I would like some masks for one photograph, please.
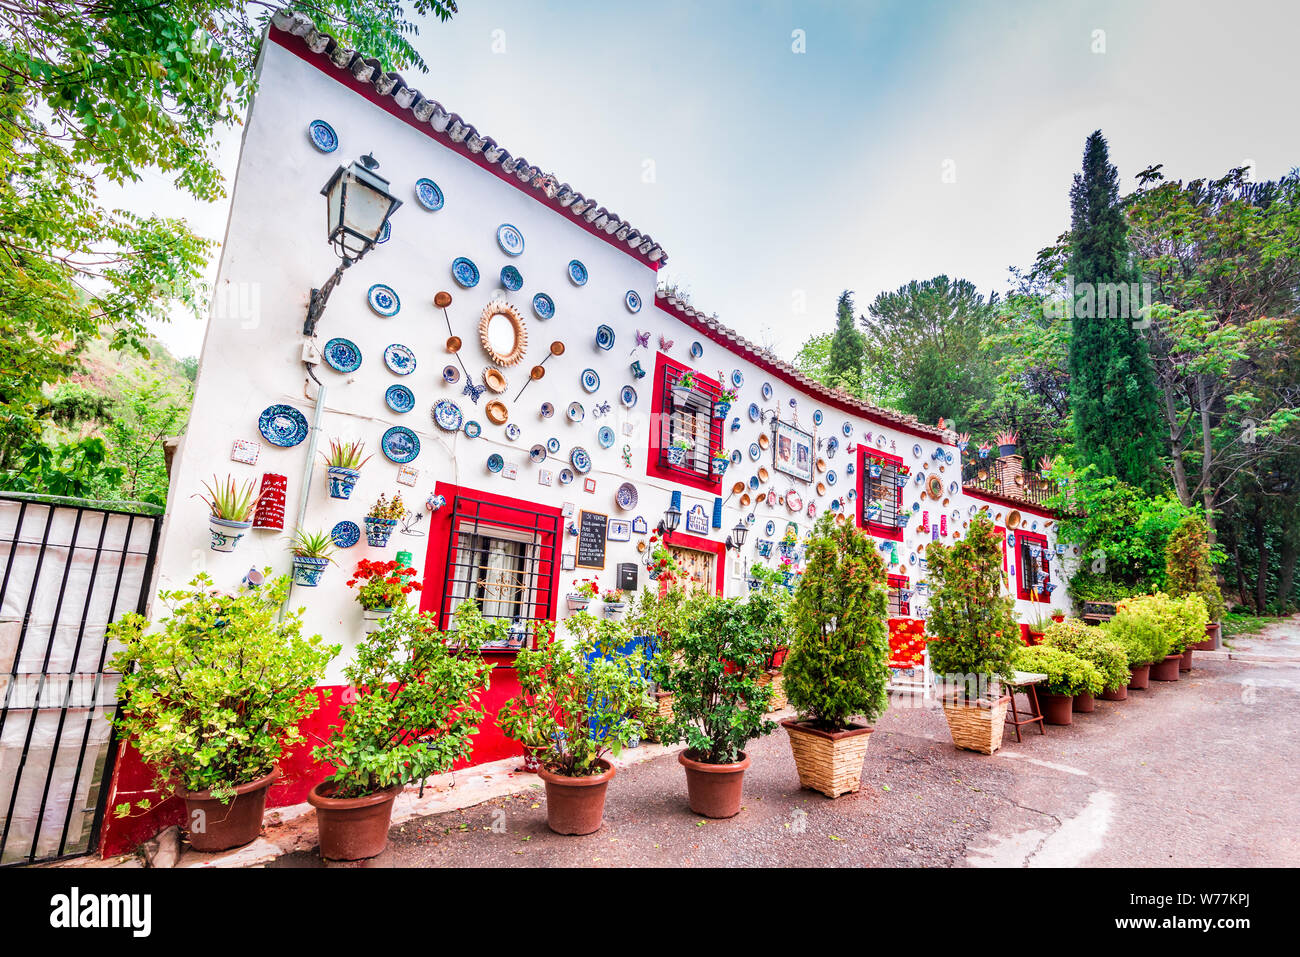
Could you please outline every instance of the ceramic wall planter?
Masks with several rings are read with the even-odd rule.
[[[601,601],[601,607],[602,615],[606,618],[614,618],[623,613],[626,608],[626,602],[607,602]]]
[[[1007,712],[1010,702],[1010,695],[1003,695],[995,702],[986,702],[981,705],[943,701],[943,707],[954,745],[959,748],[985,754],[992,754],[1000,748]]]
[[[379,519],[368,516],[364,519],[366,531],[367,543],[373,547],[385,547],[388,543],[389,538],[398,523],[395,519]]]
[[[1072,725],[1073,696],[1058,694],[1054,694],[1039,690],[1038,695],[1046,724],[1062,726]]]
[[[603,769],[600,774],[584,777],[572,777],[556,774],[543,768],[537,772],[545,784],[548,828],[563,835],[578,835],[595,833],[602,825],[607,786],[616,773],[614,767],[603,759],[596,762]]]
[[[681,466],[685,464],[687,450],[683,448],[675,446],[670,446],[666,449],[666,453],[669,464],[676,466]]]
[[[1128,686],[1128,690],[1143,690],[1148,688],[1149,684],[1149,678],[1150,664],[1131,667],[1131,677]]]
[[[724,401],[718,401],[714,403],[713,409],[714,417],[719,418],[725,418],[729,413],[732,406],[730,402]]]
[[[331,563],[328,558],[315,558],[303,556],[294,556],[292,560],[293,564],[293,584],[308,587],[317,587],[326,568]]]
[[[780,722],[788,735],[801,787],[818,791],[833,799],[860,790],[862,770],[872,728],[867,726],[854,726],[839,732],[825,731],[814,727],[809,723],[791,719]]]
[[[1086,692],[1075,695],[1072,709],[1074,713],[1091,713],[1095,711],[1095,696]]]
[[[393,804],[403,786],[397,785],[363,797],[341,799],[332,797],[335,786],[333,782],[326,781],[317,785],[309,792],[308,801],[316,810],[318,827],[320,855],[325,859],[345,861],[362,860],[376,856],[386,848]]]
[[[209,519],[211,538],[211,549],[220,552],[233,552],[242,537],[252,525],[252,521],[238,522],[229,521],[211,515]]]
[[[260,835],[267,795],[270,787],[281,775],[277,768],[257,780],[235,787],[235,797],[227,804],[213,798],[210,791],[191,792],[182,790],[179,794],[185,803],[186,812],[184,825],[189,842],[196,851],[211,852],[225,850],[249,844]]]
[[[689,756],[690,752],[680,752],[678,760],[685,770],[689,805],[694,812],[708,818],[721,819],[733,817],[741,811],[744,772],[750,766],[750,760],[744,752],[740,752],[740,760],[734,763],[722,764],[712,764],[698,761]]]
[[[569,593],[566,597],[567,608],[571,611],[581,610],[587,608],[590,602],[590,597],[584,595],[573,593]]]
[[[712,474],[720,476],[725,473],[730,461],[727,456],[720,456],[712,458]]]
[[[1183,655],[1178,655],[1170,655],[1159,662],[1152,663],[1150,667],[1150,679],[1156,681],[1179,681],[1179,668]]]
[[[337,467],[328,467],[327,473],[329,493],[332,498],[341,499],[349,499],[352,492],[360,476],[360,471]]]

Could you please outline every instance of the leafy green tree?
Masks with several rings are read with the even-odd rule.
[[[173,382],[156,374],[137,371],[132,375],[119,375],[116,381],[121,394],[110,410],[103,434],[109,451],[108,462],[122,473],[116,481],[100,481],[92,491],[95,496],[165,505],[169,486],[163,446],[166,439],[181,433],[187,421],[192,397],[190,390],[178,388]]]
[[[1081,174],[1076,174],[1070,194],[1072,215],[1069,272],[1075,284],[1069,362],[1075,450],[1082,463],[1095,465],[1103,475],[1116,475],[1135,487],[1151,488],[1156,480],[1152,464],[1159,461],[1157,394],[1149,354],[1134,321],[1140,321],[1129,294],[1139,278],[1127,244],[1125,220],[1118,193],[1118,171],[1109,161],[1107,144],[1099,130],[1086,140]],[[1122,287],[1128,308],[1121,308],[1118,295],[1109,293]]]
[[[1224,610],[1223,599],[1211,566],[1207,529],[1204,520],[1198,515],[1192,514],[1184,517],[1166,542],[1166,590],[1171,597],[1177,598],[1199,593],[1205,603],[1211,621],[1221,621]]]

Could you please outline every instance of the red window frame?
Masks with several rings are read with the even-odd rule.
[[[857,447],[858,499],[858,507],[856,511],[856,518],[859,526],[875,537],[892,541],[903,541],[904,531],[903,526],[893,527],[882,523],[866,521],[864,517],[868,498],[868,458],[874,459],[883,464],[891,464],[897,468],[905,463],[901,457],[879,451],[860,443]],[[895,487],[896,509],[901,516],[904,487]]]
[[[690,468],[670,466],[662,453],[664,440],[669,426],[671,397],[667,384],[668,379],[675,381],[683,372],[690,371],[703,392],[710,397],[715,405],[722,391],[720,382],[671,359],[661,352],[657,356],[654,374],[651,420],[646,475],[716,494],[721,493],[722,477],[713,475],[711,465],[709,475],[705,476]],[[710,434],[710,453],[715,446],[725,448],[722,419],[711,415]]]
[[[910,578],[906,575],[892,573],[887,575],[889,592],[898,591],[910,589]],[[904,600],[900,593],[898,601],[899,611],[895,614],[891,608],[888,612],[889,617],[910,617],[910,599]]]
[[[1017,529],[1015,533],[1016,537],[1016,577],[1017,599],[1049,604],[1051,595],[1040,594],[1036,599],[1031,595],[1031,589],[1026,586],[1026,571],[1032,560],[1028,557],[1026,545],[1035,544],[1043,547],[1042,557],[1038,560],[1040,569],[1048,573],[1046,581],[1050,581],[1050,560],[1047,556],[1047,538],[1041,534]]]

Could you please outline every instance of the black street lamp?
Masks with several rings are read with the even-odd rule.
[[[748,531],[748,526],[742,521],[738,521],[737,525],[732,530],[731,535],[728,540],[729,544],[733,546],[738,550],[742,547],[746,539]]]
[[[665,511],[663,520],[659,524],[657,531],[662,535],[673,532],[678,528],[681,518],[681,510],[670,504],[669,508]]]
[[[345,270],[358,261],[376,244],[392,214],[402,203],[388,191],[389,181],[375,173],[379,165],[372,155],[366,154],[346,168],[340,166],[321,190],[321,195],[327,198],[327,238],[340,258],[340,264],[330,278],[322,287],[312,289],[303,335],[312,336],[329,297]]]

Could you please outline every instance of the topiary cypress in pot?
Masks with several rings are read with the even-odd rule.
[[[802,787],[817,790],[831,798],[858,791],[872,723],[886,709],[889,653],[887,616],[888,600],[887,572],[872,538],[853,525],[837,525],[829,511],[819,519],[807,548],[805,570],[796,589],[791,610],[792,641],[782,669],[786,697],[798,715],[781,723],[787,732]]]
[[[940,543],[926,547],[928,567],[934,590],[926,623],[931,666],[940,684],[941,700],[955,746],[990,755],[1000,747],[1010,695],[1004,694],[999,680],[1012,678],[1011,657],[1021,645],[1011,598],[1003,594],[1003,539],[985,511],[979,511],[971,521],[968,535],[951,546]]]

